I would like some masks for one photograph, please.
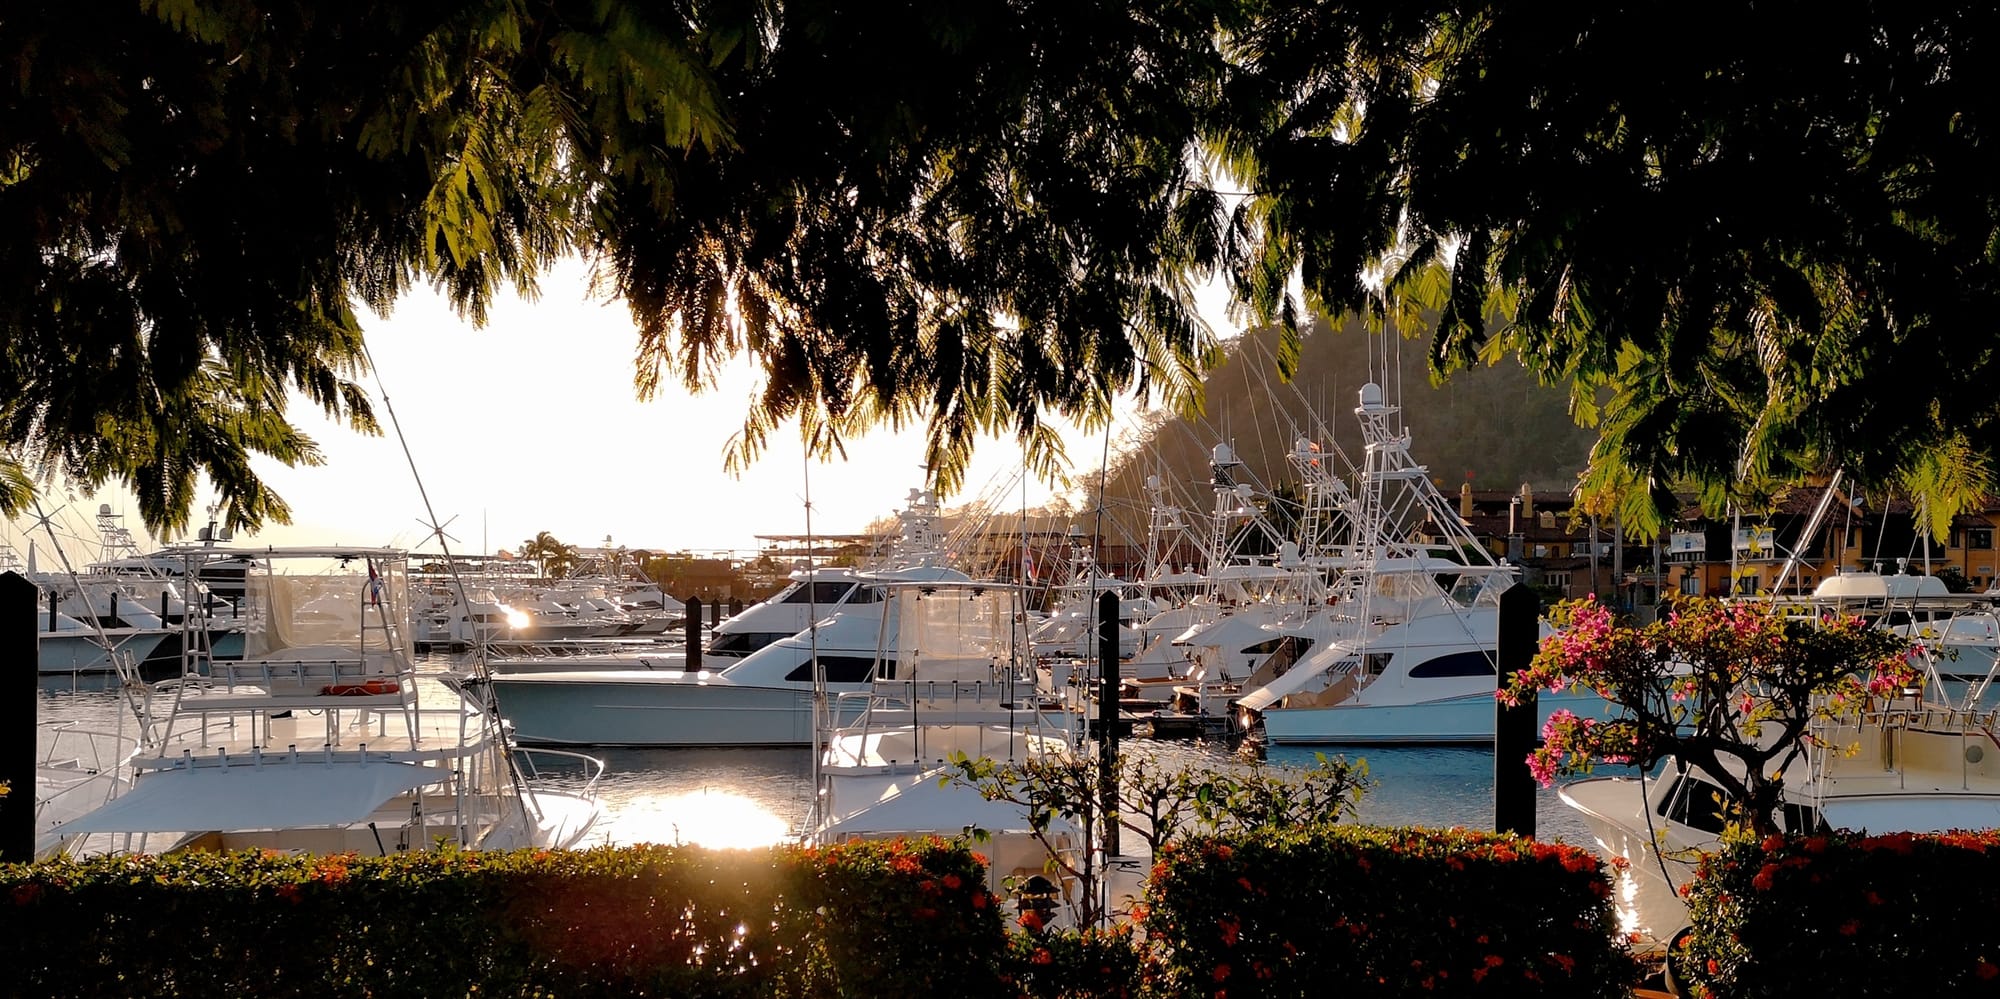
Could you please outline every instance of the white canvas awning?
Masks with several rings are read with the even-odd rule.
[[[335,763],[315,762],[269,763],[194,768],[147,772],[130,790],[97,809],[57,828],[58,834],[177,832],[302,828],[340,826],[363,819],[391,797],[416,787],[449,780],[450,773],[441,769],[399,762]]]
[[[934,771],[913,778],[905,777],[879,787],[879,796],[872,801],[834,804],[842,813],[820,830],[823,837],[834,839],[848,835],[923,834],[955,835],[970,825],[990,833],[1023,832],[1030,827],[1023,807],[1010,802],[986,800],[977,789],[958,785],[939,786],[939,773]]]

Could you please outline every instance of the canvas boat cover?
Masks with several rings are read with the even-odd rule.
[[[60,834],[230,831],[341,826],[364,819],[385,801],[410,789],[451,779],[448,771],[406,762],[270,763],[165,770],[142,775],[133,788],[99,808],[57,828]]]

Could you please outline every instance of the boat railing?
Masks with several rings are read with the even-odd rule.
[[[892,762],[932,765],[959,751],[973,757],[993,755],[987,744],[1008,750],[996,755],[1009,756],[1020,742],[1039,740],[1070,745],[1077,734],[1068,712],[1044,706],[1035,695],[1032,681],[942,681],[878,680],[869,690],[838,693],[833,704],[834,729],[828,741],[833,756],[847,755],[846,765],[873,765]],[[863,761],[854,747],[874,747],[891,733],[907,733],[912,741],[908,760]]]
[[[602,758],[575,751],[540,747],[517,747],[512,748],[524,777],[531,781],[549,780],[552,775],[545,775],[537,761],[551,758],[563,761],[581,771],[581,787],[576,790],[578,794],[585,797],[595,797],[597,785],[605,770],[606,764]]]
[[[39,767],[53,770],[68,769],[87,771],[114,769],[120,766],[140,749],[136,735],[84,728],[75,719],[41,723],[38,727],[38,741],[47,741],[40,752]]]
[[[129,786],[129,762],[140,750],[139,740],[129,734],[84,728],[73,720],[38,725],[38,742],[43,742],[37,761],[35,804],[39,830],[62,818],[77,815],[108,802]],[[37,853],[41,853],[44,845],[38,842]]]
[[[1910,705],[1876,704],[1864,708],[1860,716],[1860,725],[1885,728],[1954,729],[1977,730],[1991,736],[1996,728],[2000,728],[2000,708],[1979,709],[1933,704]]]

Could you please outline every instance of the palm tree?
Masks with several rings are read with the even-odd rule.
[[[533,538],[523,542],[519,549],[520,558],[536,560],[546,578],[564,578],[577,560],[578,552],[575,547],[561,542],[549,532],[541,531]]]

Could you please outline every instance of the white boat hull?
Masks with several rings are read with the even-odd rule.
[[[1496,701],[1491,691],[1416,703],[1379,705],[1347,703],[1324,707],[1267,709],[1262,715],[1266,739],[1273,744],[1427,744],[1490,743],[1494,740]],[[1608,719],[1611,715],[1610,704],[1596,694],[1542,691],[1538,699],[1539,721],[1544,722],[1555,710],[1566,709],[1585,717]]]
[[[109,672],[114,668],[109,654],[93,632],[58,631],[41,635],[38,654],[38,672],[42,674],[65,674],[83,672]],[[167,636],[162,632],[119,633],[114,631],[109,636],[113,647],[129,653],[133,663],[145,662]]]
[[[1622,934],[1637,934],[1638,950],[1643,953],[1662,951],[1677,932],[1688,924],[1688,910],[1677,889],[1693,880],[1696,866],[1695,854],[1679,847],[1666,820],[1657,816],[1649,827],[1645,785],[1633,778],[1593,778],[1565,786],[1560,793],[1563,801],[1582,816],[1602,856],[1627,860],[1627,864],[1616,873],[1613,901]]]

